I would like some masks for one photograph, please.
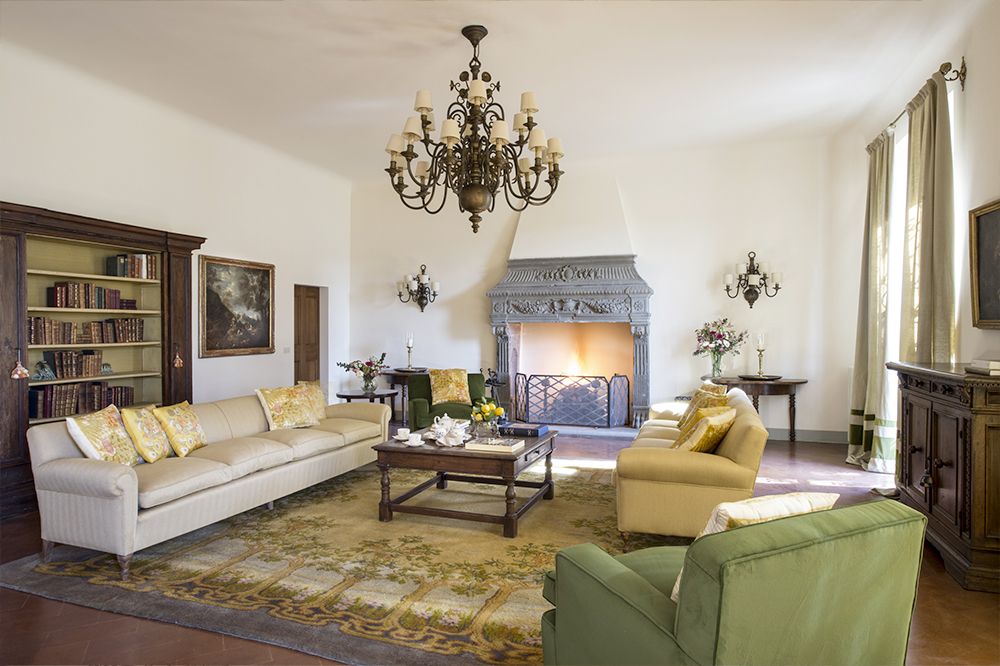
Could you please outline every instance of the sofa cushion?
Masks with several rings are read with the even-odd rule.
[[[631,448],[652,447],[668,449],[672,447],[675,440],[662,437],[652,436],[647,436],[640,433],[640,437],[633,441]]]
[[[229,424],[233,437],[250,437],[269,430],[268,424],[262,407],[256,395],[251,395],[217,401],[213,403],[222,412]]]
[[[258,437],[282,443],[293,450],[293,460],[299,460],[343,447],[346,443],[344,436],[338,433],[320,430],[313,428],[303,429],[283,429],[262,433]]]
[[[680,430],[674,427],[649,425],[647,421],[647,424],[643,425],[639,431],[637,438],[654,438],[670,440],[672,441],[677,440],[680,434]]]
[[[319,420],[315,412],[313,403],[309,398],[309,388],[303,384],[294,386],[273,388],[260,388],[255,391],[267,419],[269,430],[306,427],[317,425]]]
[[[557,602],[556,573],[553,569],[546,572],[543,583],[543,597],[553,605],[558,605]]]
[[[381,437],[381,428],[379,424],[354,419],[340,418],[329,418],[321,420],[319,425],[313,428],[343,435],[346,444],[352,444],[364,439]]]
[[[614,559],[634,571],[666,596],[670,596],[674,585],[683,566],[687,550],[687,546],[663,546],[642,549],[620,555]],[[674,626],[672,617],[668,626]]]
[[[154,463],[135,466],[138,485],[138,503],[141,508],[150,508],[201,490],[226,483],[233,478],[231,470],[228,466],[218,462],[189,456],[165,458]]]
[[[643,426],[649,426],[668,427],[677,428],[678,421],[670,419],[664,418],[658,418],[654,419],[649,419],[643,423]]]
[[[208,443],[228,440],[233,438],[234,434],[228,420],[216,403],[208,402],[190,406],[195,413],[206,437]]]
[[[83,453],[91,459],[134,466],[143,461],[129,436],[117,407],[112,404],[102,410],[85,415],[67,418],[66,426],[71,436]]]
[[[154,408],[153,413],[166,433],[171,447],[178,457],[185,457],[195,450],[207,444],[207,439],[196,414],[189,403],[185,401],[169,406]]]
[[[291,448],[281,443],[260,438],[237,438],[211,444],[192,452],[189,456],[221,463],[230,467],[233,480],[260,470],[277,466],[291,461],[293,456]]]

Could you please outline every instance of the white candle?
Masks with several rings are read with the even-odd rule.
[[[499,147],[509,142],[509,131],[506,121],[497,119],[492,124],[490,136],[490,141]]]
[[[770,266],[771,265],[767,262],[762,262],[760,265],[760,271],[761,273],[766,275],[771,273]]]
[[[417,281],[411,279],[409,282],[409,290],[415,292],[417,289]]]
[[[747,265],[744,263],[735,263],[735,271],[737,275],[744,275],[747,271]]]
[[[406,274],[404,277],[404,282],[407,283],[411,282],[413,280],[413,276],[410,274]]]
[[[411,143],[422,137],[423,132],[420,118],[417,116],[410,116],[405,122],[402,134],[404,139]]]
[[[402,282],[397,282],[396,285],[398,294],[401,296],[404,290],[404,283]]]
[[[732,286],[734,283],[734,278],[733,274],[725,274],[724,278],[724,282],[725,286]]]
[[[436,294],[440,291],[440,283],[436,281],[431,283],[431,288],[432,292]]]
[[[766,349],[765,342],[765,334],[761,332],[758,336],[757,345],[757,349],[762,351]]]
[[[531,115],[538,112],[538,106],[536,101],[534,92],[526,91],[521,94],[521,111],[528,115]]]
[[[487,90],[485,82],[479,79],[474,79],[469,81],[468,96],[468,100],[473,104],[478,106],[484,104],[486,101]]]
[[[557,162],[564,154],[560,139],[552,137],[554,138],[548,138],[547,145],[548,154],[552,156],[552,161]]]
[[[429,276],[425,274],[420,274],[419,276],[419,280],[420,284],[427,284],[429,281]]]
[[[429,167],[429,162],[425,160],[422,160],[417,162],[415,171],[415,175],[417,178],[422,180],[426,178],[428,173]]]
[[[414,110],[419,113],[424,114],[430,113],[433,109],[431,101],[431,93],[427,90],[417,90],[414,106]]]
[[[406,345],[408,347],[413,347],[413,336],[412,332],[407,334]]]
[[[392,134],[389,139],[386,146],[385,152],[393,156],[403,151],[404,147],[402,137],[398,134]]]
[[[773,282],[776,287],[782,283],[782,277],[784,275],[780,272],[776,272],[773,276]]]

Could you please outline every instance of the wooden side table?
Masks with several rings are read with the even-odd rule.
[[[796,412],[796,390],[797,386],[807,383],[807,379],[792,379],[784,378],[776,380],[748,380],[735,377],[717,377],[711,379],[715,383],[738,388],[746,392],[751,398],[755,409],[759,410],[759,396],[764,395],[787,395],[789,407],[789,441],[796,442],[795,418]]]
[[[353,400],[361,400],[366,399],[373,404],[377,398],[381,404],[385,404],[387,397],[390,401],[391,416],[390,421],[395,421],[395,397],[399,394],[399,390],[393,389],[377,389],[374,393],[368,394],[361,390],[354,390],[344,391],[336,393],[336,397],[346,400],[349,404]]]
[[[387,379],[386,380],[390,387],[394,389],[397,385],[401,387],[401,413],[402,417],[401,421],[404,426],[408,426],[408,378],[415,375],[427,375],[427,369],[404,370],[406,369],[388,369],[379,374]]]

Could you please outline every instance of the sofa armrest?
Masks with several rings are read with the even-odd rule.
[[[35,486],[38,490],[58,492],[67,494],[110,499],[130,495],[137,499],[137,477],[135,472],[129,465],[83,458],[59,459],[45,463],[34,471]]]
[[[380,425],[383,439],[388,439],[388,429],[391,412],[389,405],[366,402],[352,402],[327,405],[326,410],[326,418],[345,418],[371,422]]]
[[[651,420],[656,419],[678,421],[685,412],[690,404],[690,401],[684,401],[676,400],[657,403],[650,405],[648,418]]]
[[[722,488],[753,489],[757,471],[746,468],[723,456],[659,447],[630,447],[619,452],[616,467],[616,474],[619,482],[630,479],[669,483],[679,483]]]
[[[428,400],[423,398],[411,398],[408,405],[409,410],[408,415],[408,421],[413,428],[418,428],[425,427],[430,424],[430,405]]]

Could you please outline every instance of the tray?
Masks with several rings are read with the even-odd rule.
[[[783,377],[779,375],[759,375],[755,374],[749,375],[738,375],[739,378],[743,380],[771,381],[779,380]]]

